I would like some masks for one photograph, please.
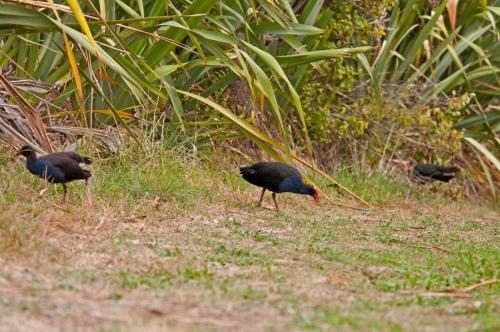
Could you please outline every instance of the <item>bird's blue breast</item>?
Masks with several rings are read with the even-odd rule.
[[[277,193],[288,192],[300,194],[302,194],[304,190],[304,183],[300,175],[294,175],[288,177],[281,182],[278,188]]]
[[[33,163],[28,162],[27,167],[30,172],[31,173],[38,176],[42,178],[46,178],[48,180],[52,182],[60,182],[64,181],[64,173],[59,169],[46,160],[37,160]]]

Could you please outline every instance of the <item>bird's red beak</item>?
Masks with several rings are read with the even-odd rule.
[[[320,197],[319,193],[317,189],[318,188],[313,188],[313,194],[312,196],[314,200],[314,204],[315,206],[319,205]]]

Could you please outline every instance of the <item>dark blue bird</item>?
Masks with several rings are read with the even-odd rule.
[[[19,151],[17,155],[23,155],[26,159],[26,166],[29,172],[52,183],[58,183],[62,184],[64,191],[64,202],[67,202],[67,188],[66,183],[76,180],[85,180],[87,187],[88,183],[88,180],[91,176],[90,171],[81,168],[80,164],[91,164],[90,158],[81,156],[74,152],[61,152],[51,153],[37,158],[36,154],[32,147],[28,146],[24,146]]]
[[[319,203],[319,194],[317,188],[304,182],[304,179],[298,170],[288,164],[280,162],[259,162],[249,166],[240,168],[240,173],[245,180],[259,187],[263,188],[259,202],[259,206],[262,206],[263,197],[266,190],[271,191],[274,203],[277,211],[279,210],[275,194],[287,192],[312,196],[315,202]]]
[[[434,180],[442,181],[443,182],[447,182],[454,178],[456,174],[460,169],[456,167],[448,167],[440,166],[432,164],[425,164],[419,163],[414,166],[412,172],[413,177],[424,182],[428,182]]]

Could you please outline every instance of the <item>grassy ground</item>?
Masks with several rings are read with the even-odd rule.
[[[324,202],[320,208],[312,208],[309,198],[291,195],[279,195],[283,212],[277,213],[254,207],[260,191],[239,179],[235,168],[203,166],[171,153],[133,161],[123,156],[94,163],[91,202],[86,200],[82,183],[70,185],[71,203],[67,208],[60,206],[62,192],[54,187],[41,198],[38,194],[44,183],[28,174],[21,163],[15,165],[5,153],[0,162],[0,331],[156,331],[161,330],[184,331],[281,331],[285,330],[404,331],[496,331],[500,330],[499,284],[480,287],[467,293],[430,294],[445,289],[457,289],[498,277],[500,262],[498,237],[499,215],[494,209],[462,201],[455,203],[404,182],[378,175],[370,177],[339,176],[359,193],[377,205],[376,211],[341,210]],[[327,192],[336,197],[332,187]]]

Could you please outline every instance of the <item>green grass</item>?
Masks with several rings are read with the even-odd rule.
[[[119,286],[123,288],[134,289],[143,286],[149,289],[153,290],[157,290],[164,289],[171,286],[175,277],[167,272],[160,272],[152,274],[142,274],[138,275],[125,271],[119,271],[116,276],[116,282]]]
[[[234,247],[226,247],[223,243],[215,248],[215,254],[210,260],[218,263],[223,265],[232,264],[241,266],[258,265],[265,265],[266,261],[270,261],[265,256],[259,253],[256,253],[244,248]]]
[[[165,151],[156,155],[126,154],[97,160],[93,166],[92,203],[86,201],[83,185],[75,182],[70,189],[71,202],[66,211],[60,209],[62,194],[53,188],[41,198],[38,194],[42,182],[28,174],[20,164],[14,166],[5,158],[0,160],[1,185],[0,208],[0,284],[5,291],[0,300],[0,323],[6,326],[15,322],[44,322],[49,316],[51,326],[59,326],[69,317],[82,330],[92,321],[92,330],[105,330],[109,325],[118,330],[127,330],[143,324],[160,329],[167,326],[179,330],[235,330],[254,325],[257,330],[366,331],[416,331],[420,329],[480,331],[496,330],[498,326],[500,284],[485,286],[471,292],[468,298],[403,295],[401,291],[423,292],[462,288],[485,280],[499,278],[500,252],[498,241],[498,222],[490,220],[496,211],[462,202],[452,202],[436,193],[424,198],[413,194],[419,189],[402,180],[386,178],[389,184],[384,188],[382,175],[343,178],[374,204],[390,202],[393,207],[403,202],[410,209],[381,209],[374,211],[348,211],[323,203],[320,208],[312,208],[306,197],[280,194],[283,212],[276,213],[254,207],[260,191],[239,178],[237,172],[220,164],[205,165],[186,158],[182,154]],[[140,325],[131,325],[131,318]],[[431,247],[444,248],[446,252]]]
[[[320,331],[332,329],[340,329],[344,330],[348,329],[361,330],[371,330],[398,331],[402,331],[402,328],[397,324],[391,322],[372,320],[366,318],[359,314],[343,314],[328,307],[320,307],[315,308],[307,314],[301,315],[296,318],[296,325],[301,328],[312,331]]]
[[[362,171],[356,172],[345,170],[333,173],[333,177],[348,188],[364,199],[373,204],[379,204],[388,202],[407,197],[414,197],[419,199],[423,198],[421,192],[409,184],[407,179],[402,179],[391,175],[387,175],[377,171],[370,174]]]

